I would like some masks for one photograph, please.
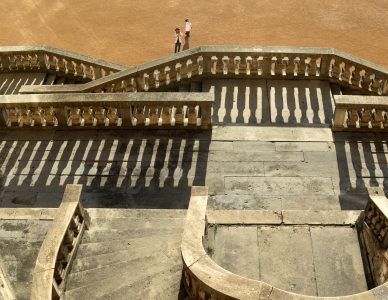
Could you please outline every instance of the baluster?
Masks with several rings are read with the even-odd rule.
[[[127,92],[127,82],[124,80],[121,81],[120,90],[122,92]]]
[[[359,120],[359,113],[357,109],[355,108],[351,108],[349,112],[348,110],[348,114],[347,127],[350,128],[356,128]]]
[[[16,60],[15,56],[14,55],[10,55],[9,57],[8,55],[8,64],[9,70],[13,71],[12,70],[17,68],[15,60]]]
[[[155,70],[154,69],[153,76],[155,84],[155,88],[159,88],[160,84],[159,80],[160,72],[161,71]]]
[[[130,83],[131,81],[132,92],[137,92],[137,86],[135,78],[131,78]]]
[[[180,63],[178,63],[175,65],[176,77],[177,82],[179,82],[181,79],[181,72],[182,64]]]
[[[294,68],[293,72],[294,76],[298,76],[300,62],[300,58],[298,57],[297,56],[294,60]]]
[[[180,104],[176,104],[178,105],[174,105],[173,112],[173,120],[172,125],[175,126],[182,126],[184,125],[185,117],[185,106],[184,106]]]
[[[166,85],[169,85],[170,83],[170,67],[166,66],[164,70],[165,75]]]
[[[34,109],[33,110],[31,113],[31,117],[33,120],[34,127],[35,126],[45,126],[45,122],[44,115],[43,116],[44,111],[39,107]]]
[[[370,82],[368,88],[369,91],[373,91],[373,86],[375,82],[375,74],[371,74],[369,77]]]
[[[378,89],[377,91],[380,96],[381,94],[382,96],[383,92],[385,86],[385,82],[382,80],[378,80]]]
[[[83,110],[82,117],[84,121],[81,124],[81,126],[96,126],[97,124],[97,120],[94,116],[94,111],[92,107],[83,107],[82,112]]]
[[[283,57],[282,60],[282,76],[286,76],[287,74],[287,69],[289,62],[289,58],[287,57]]]
[[[71,61],[71,64],[73,68],[73,73],[74,71],[73,75],[74,77],[78,76],[77,64],[73,61]]]
[[[24,70],[28,69],[32,69],[30,57],[28,54],[27,56],[21,55],[21,62],[23,69]]]
[[[311,57],[307,57],[304,61],[305,65],[305,76],[308,77],[310,73],[311,65]]]
[[[33,56],[29,55],[30,64],[32,68],[40,69],[41,66],[40,65],[39,58],[37,54],[36,54]]]
[[[54,67],[57,72],[60,70],[59,61],[59,59],[55,56],[53,56],[53,61]]]
[[[190,126],[197,126],[197,113],[196,104],[189,104],[187,107],[186,116],[187,114],[188,124]]]
[[[329,77],[333,77],[334,73],[335,63],[335,59],[333,59],[335,58],[331,59],[329,67]]]
[[[105,108],[101,107],[99,107],[95,109],[95,113],[94,116],[96,120],[96,125],[102,125],[109,126],[109,120],[106,116],[105,112],[106,112]]]
[[[366,71],[365,70],[361,70],[359,73],[360,77],[360,79],[358,83],[358,85],[361,89],[362,88],[365,81],[366,76],[365,78]]]
[[[4,71],[3,57],[1,55],[0,58],[0,71]]]
[[[271,66],[270,73],[272,76],[276,75],[276,71],[277,57],[275,57],[275,56],[271,58]]]
[[[223,74],[226,75],[228,74],[229,62],[229,57],[227,56],[223,56],[222,60],[223,64]]]
[[[338,78],[341,82],[343,79],[343,77],[345,73],[345,64],[343,61],[339,66],[339,73]]]
[[[316,72],[315,73],[316,77],[319,77],[321,72],[321,70],[322,58],[320,57],[316,59],[315,62],[315,66],[316,70],[315,70]]]
[[[380,109],[373,109],[372,114],[372,121],[371,123],[373,128],[383,128],[384,117],[383,112],[384,114],[384,110]]]
[[[211,72],[212,74],[216,74],[217,72],[217,64],[218,58],[216,56],[212,56],[211,59]]]
[[[145,125],[145,109],[144,105],[139,105],[135,106],[133,111],[134,121],[134,126]]]
[[[264,60],[263,56],[259,56],[257,59],[258,69],[257,68],[257,73],[259,76],[263,75],[264,62],[262,61]]]
[[[42,125],[43,126],[58,126],[58,119],[56,115],[56,110],[52,107],[48,108],[45,108],[42,114],[42,120],[43,118]]]
[[[107,72],[105,72],[107,71],[103,68],[100,69],[100,74],[101,78],[105,77]]]
[[[120,126],[122,125],[122,118],[119,116],[118,109],[114,107],[108,107],[106,115],[105,124],[105,126],[113,125]]]
[[[146,73],[144,73],[143,76],[143,87],[144,91],[148,91],[149,89],[149,75]]]
[[[190,59],[189,58],[186,62],[187,74],[187,78],[191,78],[192,74],[192,60]]]
[[[158,124],[159,122],[159,108],[155,105],[150,105],[149,108],[148,112],[149,118],[149,126],[154,126]]]
[[[15,55],[15,61],[16,69],[19,70],[19,69],[24,67],[23,65],[23,61],[24,57],[21,55]]]
[[[25,125],[30,126],[34,126],[34,121],[31,115],[31,113],[30,109],[26,108],[21,108],[19,111],[19,126],[21,127]]]
[[[355,66],[351,66],[349,69],[349,78],[348,83],[351,85],[354,83],[352,82],[355,76]]]
[[[234,59],[235,73],[235,75],[239,75],[240,64],[241,60],[240,56],[236,56]]]
[[[95,70],[93,66],[89,66],[89,72],[91,76],[91,79],[94,80],[96,79],[96,74]]]
[[[165,103],[162,108],[161,119],[161,123],[160,121],[159,125],[171,125],[171,118],[172,118],[170,106],[166,103]]]
[[[19,126],[20,117],[19,114],[19,109],[16,107],[12,107],[14,108],[7,109],[5,110],[6,114],[6,125],[9,127],[15,126]]]
[[[83,124],[83,122],[82,113],[80,109],[75,107],[69,107],[67,111],[68,112],[68,116],[67,125],[70,126],[82,126]]]
[[[372,114],[371,109],[365,109],[365,108],[361,110],[361,117],[359,121],[359,127],[362,128],[369,128],[369,124],[372,119]]]
[[[203,56],[199,56],[197,59],[198,69],[198,75],[202,75],[203,73]]]
[[[245,60],[246,64],[246,75],[250,75],[251,72],[252,58],[251,56],[247,56]]]

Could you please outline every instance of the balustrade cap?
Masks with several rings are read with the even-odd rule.
[[[81,54],[73,52],[44,45],[34,45],[32,46],[0,46],[0,54],[22,54],[26,52],[45,52],[56,55],[64,56],[70,59],[83,61],[92,64],[109,68],[118,71],[124,70],[129,67],[122,65],[109,62],[104,60]]]
[[[343,108],[360,107],[387,108],[388,106],[388,96],[374,96],[352,95],[334,95],[334,99],[336,108]]]

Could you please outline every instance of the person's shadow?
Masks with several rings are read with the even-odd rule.
[[[183,50],[188,50],[190,47],[190,37],[186,36],[185,37],[185,42],[184,40]]]

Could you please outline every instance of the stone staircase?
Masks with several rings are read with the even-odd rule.
[[[181,237],[184,225],[186,210],[158,210],[152,209],[144,210],[108,209],[87,209],[91,220],[90,229],[85,232],[69,275],[66,290],[65,299],[185,299],[184,287],[181,283],[182,269],[182,263],[180,251]]]

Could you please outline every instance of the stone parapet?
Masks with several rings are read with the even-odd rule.
[[[79,94],[53,94],[31,95],[10,95],[0,96],[0,107],[2,111],[2,125],[9,128],[19,128],[24,126],[38,128],[65,128],[89,128],[93,127],[108,128],[206,128],[211,127],[211,109],[214,99],[214,95],[210,93],[150,93],[88,94],[83,93]]]
[[[89,219],[80,202],[80,198],[82,185],[75,184],[71,185],[67,185],[60,207],[58,208],[57,215],[51,227],[47,233],[39,252],[33,274],[33,280],[31,292],[31,299],[41,300],[44,299],[57,299],[61,298],[66,285],[66,279],[76,252],[81,240],[83,233],[89,226]]]
[[[32,71],[33,72],[49,71],[78,78],[84,81],[84,82],[101,78],[127,68],[123,66],[114,64],[101,60],[63,50],[45,46],[15,46],[13,47],[0,47],[0,72],[3,73],[19,71],[26,72]]]
[[[332,127],[333,131],[384,131],[388,130],[388,97],[374,96],[342,95],[334,96],[335,100],[335,110],[333,120],[333,125]]]
[[[192,78],[238,78],[283,79],[310,79],[329,80],[372,95],[386,95],[388,91],[388,70],[381,67],[331,48],[272,47],[216,46],[202,46],[192,49],[110,75],[82,85],[50,87],[40,86],[23,86],[20,93],[51,93],[80,92],[119,92],[152,91],[162,90]]]

